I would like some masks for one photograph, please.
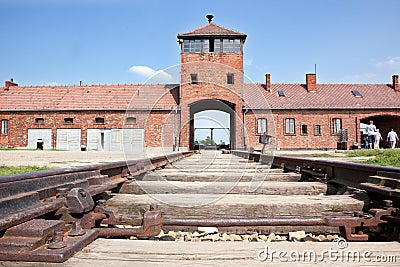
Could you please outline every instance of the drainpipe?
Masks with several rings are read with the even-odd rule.
[[[180,106],[179,106],[175,108],[174,119],[174,141],[173,147],[174,145],[173,151],[179,151],[180,145],[180,135],[178,130],[180,126],[178,128],[177,122],[178,114],[178,110]],[[179,120],[180,122],[180,117]]]
[[[244,109],[243,116],[243,139],[244,149],[247,150],[246,137],[246,113],[248,112],[248,108],[245,107]]]

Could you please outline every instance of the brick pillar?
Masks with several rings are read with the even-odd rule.
[[[392,85],[394,90],[398,91],[400,90],[399,87],[399,75],[393,75],[392,78]]]
[[[310,91],[315,91],[317,90],[316,85],[316,74],[306,74],[306,83],[307,91],[312,92]]]

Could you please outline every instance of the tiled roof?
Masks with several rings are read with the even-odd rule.
[[[150,85],[145,84],[143,85],[101,85],[79,86],[31,86],[27,87],[19,86],[13,86],[6,90],[1,88],[0,95],[0,111],[15,110],[125,110],[129,107],[135,109],[165,109],[176,108],[179,96],[179,85],[150,84]]]
[[[258,109],[268,108],[275,109],[357,109],[380,108],[400,108],[400,92],[393,89],[391,85],[383,84],[317,84],[317,88],[316,92],[307,92],[305,84],[272,84],[270,93],[265,89],[265,85],[257,84],[246,84],[244,91],[244,98],[247,107]],[[355,97],[352,92],[354,90],[358,90],[362,97]],[[286,96],[278,96],[279,89],[283,91]]]
[[[0,88],[0,111],[32,110],[125,110],[129,107],[135,109],[169,109],[177,107],[179,99],[179,85],[151,84],[137,85],[100,85],[78,86],[13,86],[8,89]],[[244,84],[244,99],[247,107],[257,109],[264,109],[268,108],[275,109],[339,109],[400,108],[400,92],[393,89],[391,85],[383,84],[317,84],[317,92],[307,92],[305,84],[272,84],[270,92],[266,91],[265,85],[257,84]],[[362,97],[354,97],[352,90],[358,90]],[[283,91],[285,96],[278,96],[279,89]]]
[[[217,36],[221,35],[222,36],[231,36],[246,37],[246,34],[238,32],[233,31],[213,23],[211,23],[206,25],[189,32],[183,33],[178,35],[178,37],[185,37],[204,36],[217,35]]]

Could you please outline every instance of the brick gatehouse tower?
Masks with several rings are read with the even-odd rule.
[[[208,15],[209,24],[189,32],[177,35],[181,50],[181,76],[180,99],[181,118],[180,147],[194,148],[194,114],[207,110],[219,110],[230,114],[230,144],[231,148],[240,148],[244,146],[243,121],[243,46],[247,36],[243,33],[233,31],[217,25],[212,22],[213,15]]]

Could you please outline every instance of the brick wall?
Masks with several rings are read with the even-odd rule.
[[[160,138],[162,129],[159,123],[165,120],[165,118],[169,113],[169,111],[161,111],[149,113],[148,111],[130,111],[128,114],[123,111],[72,111],[64,112],[59,111],[55,112],[17,112],[10,114],[1,114],[0,118],[9,119],[9,134],[0,136],[0,147],[28,147],[28,129],[52,129],[52,136],[53,142],[52,146],[55,147],[56,133],[57,129],[81,129],[81,144],[86,146],[87,140],[87,129],[119,129],[124,128],[145,129],[145,146],[161,146]],[[128,124],[125,121],[126,117],[136,117],[136,123]],[[65,118],[73,118],[73,124],[63,122]],[[45,119],[43,124],[39,124],[34,121],[37,118]],[[104,123],[96,123],[95,118],[104,118]],[[171,139],[166,138],[168,145],[172,146]],[[167,121],[165,129],[169,126]]]
[[[399,127],[398,131],[400,131],[400,111],[393,110],[389,111],[343,110],[344,111],[324,110],[286,110],[282,111],[278,110],[273,111],[273,123],[269,112],[257,111],[256,114],[250,111],[246,115],[246,128],[248,141],[247,145],[257,149],[261,149],[261,144],[258,143],[259,139],[259,134],[257,134],[257,118],[267,117],[268,121],[268,135],[276,136],[277,140],[276,144],[278,149],[296,149],[300,148],[307,149],[337,149],[337,134],[332,133],[332,119],[337,118],[341,119],[342,125],[342,129],[348,129],[348,147],[352,146],[354,142],[361,144],[360,122],[369,120],[371,118],[375,121],[375,125],[379,128],[384,139],[391,125]],[[285,119],[292,118],[295,120],[295,134],[285,134]],[[315,135],[315,125],[320,125],[321,129],[321,135]],[[308,133],[303,135],[301,125],[307,125]]]

